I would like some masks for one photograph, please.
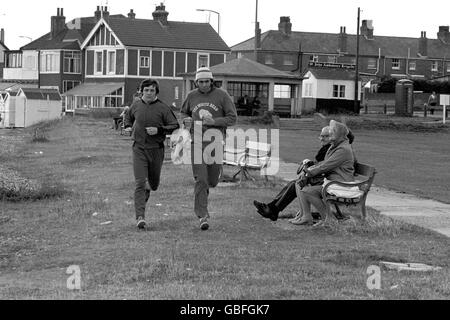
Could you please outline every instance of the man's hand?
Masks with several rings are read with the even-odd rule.
[[[210,126],[215,124],[215,120],[211,117],[204,117],[203,119],[203,123],[207,125],[211,125]]]
[[[190,117],[186,117],[188,118],[183,119],[183,123],[185,127],[185,128],[189,130],[191,128],[192,124],[192,118]]]
[[[152,136],[157,134],[158,130],[156,127],[146,127],[146,131],[148,135]]]

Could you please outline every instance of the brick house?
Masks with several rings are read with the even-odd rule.
[[[128,17],[116,17],[105,15],[99,20],[82,43],[80,47],[83,53],[83,66],[84,80],[83,84],[65,93],[67,104],[67,111],[82,107],[118,107],[131,104],[133,96],[142,80],[150,77],[160,80],[160,98],[167,103],[180,106],[184,96],[183,87],[183,79],[180,74],[194,71],[201,66],[212,66],[225,62],[230,49],[211,26],[206,23],[197,23],[169,21],[165,6],[161,3],[152,14],[153,20],[136,18],[132,10],[128,13]]]
[[[439,26],[436,39],[427,38],[425,31],[417,38],[374,35],[374,28],[371,20],[363,20],[360,29],[359,72],[366,81],[387,76],[412,79],[417,78],[430,79],[450,75],[450,34],[448,26]],[[278,30],[270,30],[261,34],[260,29],[256,29],[256,42],[254,37],[231,47],[233,57],[246,57],[280,70],[303,73],[316,63],[325,63],[329,66],[347,64],[355,65],[356,57],[356,35],[346,34],[346,27],[340,27],[340,33],[292,32],[292,24],[289,17],[281,17],[278,26]]]

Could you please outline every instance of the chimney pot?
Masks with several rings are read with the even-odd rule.
[[[4,45],[5,43],[5,33],[3,28],[1,28],[0,31],[0,40]]]
[[[128,16],[130,19],[135,19],[136,14],[135,14],[133,9],[130,9],[130,13],[129,11]]]

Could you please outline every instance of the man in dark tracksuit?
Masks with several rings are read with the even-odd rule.
[[[205,148],[211,143],[208,141],[204,141],[203,137],[209,129],[219,130],[221,133],[219,138],[221,141],[213,141],[220,144],[223,149],[222,142],[226,127],[234,125],[237,119],[236,108],[229,94],[224,90],[214,87],[213,82],[213,76],[211,72],[208,68],[203,67],[197,70],[195,79],[198,89],[191,91],[188,95],[183,103],[181,113],[188,128],[189,125],[192,138],[191,151],[192,168],[195,181],[194,192],[194,209],[195,213],[200,220],[200,226],[201,230],[207,230],[209,227],[208,221],[209,215],[207,206],[208,202],[209,188],[213,188],[218,184],[222,169],[222,165],[223,159],[219,159],[219,155],[211,154],[212,159],[204,160],[203,155]],[[195,153],[200,154],[200,159],[196,159]]]
[[[132,130],[133,150],[133,165],[135,180],[135,191],[134,196],[137,225],[138,229],[145,229],[147,224],[145,220],[145,207],[151,192],[146,186],[147,180],[151,190],[156,191],[159,185],[161,170],[164,158],[164,142],[167,134],[171,134],[175,129],[179,128],[178,122],[170,107],[158,99],[157,95],[159,92],[159,84],[156,80],[150,79],[142,81],[140,90],[143,94],[141,98],[134,101],[131,106],[125,117],[125,129],[128,131]]]

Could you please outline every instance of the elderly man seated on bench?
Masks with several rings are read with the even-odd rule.
[[[330,124],[330,137],[331,145],[326,154],[324,161],[305,169],[305,173],[306,177],[315,177],[324,173],[327,180],[345,182],[354,182],[354,163],[355,161],[353,151],[347,137],[349,131],[345,125],[331,119]],[[295,225],[313,225],[313,218],[311,214],[311,204],[317,209],[322,217],[322,221],[318,224],[323,224],[327,214],[326,204],[322,198],[322,185],[307,186],[297,192],[301,209],[301,216]]]
[[[296,185],[299,181],[300,175],[299,178],[292,180],[287,184],[284,187],[275,197],[270,203],[263,203],[256,200],[253,202],[259,214],[274,221],[278,220],[279,213],[285,209],[297,196]],[[330,138],[330,130],[329,126],[322,128],[319,136],[321,147],[314,159],[315,159],[314,163],[316,164],[324,160],[326,154],[331,145]],[[347,137],[350,144],[354,141],[354,134],[349,130]],[[314,180],[320,185],[324,178],[320,179],[317,177],[314,179],[309,179],[309,185],[311,182],[315,185]],[[297,176],[301,174],[301,168],[305,166],[302,162],[297,172]],[[344,218],[342,214],[339,211],[335,214],[337,218]],[[301,209],[297,215],[293,220],[298,220],[301,213]],[[320,219],[320,214],[313,213],[315,218]]]

